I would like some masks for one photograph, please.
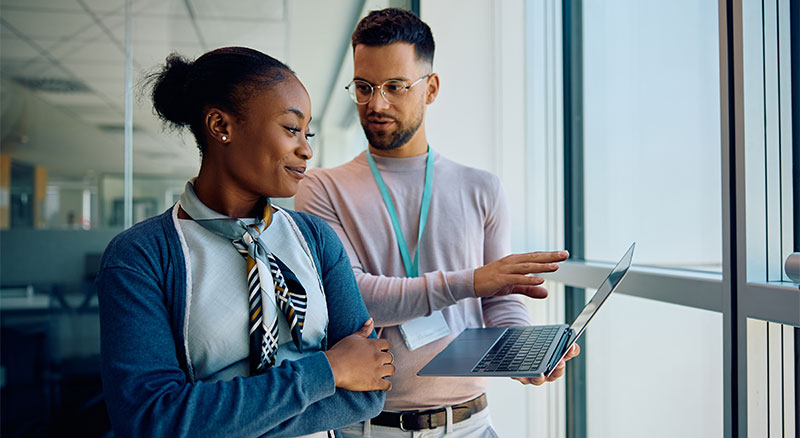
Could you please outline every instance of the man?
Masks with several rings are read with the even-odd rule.
[[[536,298],[546,297],[541,278],[525,274],[554,271],[567,256],[566,251],[510,255],[510,221],[505,195],[498,178],[487,172],[458,165],[428,148],[425,130],[425,107],[435,101],[439,87],[439,76],[432,71],[434,44],[430,28],[411,12],[395,9],[374,11],[360,21],[351,38],[354,51],[354,78],[347,88],[356,104],[362,126],[369,142],[368,150],[338,168],[312,171],[301,184],[295,199],[295,208],[321,216],[333,227],[345,245],[367,307],[383,337],[392,342],[396,371],[383,413],[367,424],[354,425],[344,431],[344,436],[410,436],[408,430],[442,427],[456,437],[493,436],[484,394],[485,378],[417,377],[416,372],[467,327],[530,325],[529,317],[520,295]],[[546,379],[516,379],[526,384],[542,384]],[[563,362],[549,380],[563,375]],[[567,359],[577,355],[577,348],[568,354]]]

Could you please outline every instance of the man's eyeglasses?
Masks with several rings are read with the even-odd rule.
[[[409,89],[422,81],[432,75],[432,73],[423,76],[409,85],[407,85],[402,81],[394,79],[386,81],[378,86],[374,86],[366,81],[358,79],[352,81],[345,87],[348,91],[353,101],[359,105],[365,105],[370,101],[376,88],[380,90],[380,94],[385,101],[390,104],[398,103],[407,93]]]

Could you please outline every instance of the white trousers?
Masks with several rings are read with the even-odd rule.
[[[398,428],[371,424],[357,423],[340,430],[344,438],[398,438],[402,437],[413,438],[437,438],[441,437],[454,438],[499,438],[491,424],[488,406],[465,421],[452,424],[452,409],[448,413],[448,424],[434,429],[427,429],[419,431],[403,431]]]

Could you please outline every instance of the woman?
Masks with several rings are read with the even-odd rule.
[[[203,157],[198,176],[188,182],[180,201],[165,213],[145,221],[118,235],[106,248],[97,282],[100,305],[102,370],[106,400],[115,433],[122,436],[329,436],[329,431],[379,414],[394,368],[388,342],[372,337],[372,322],[361,299],[347,256],[334,232],[323,221],[313,216],[272,207],[269,197],[289,197],[295,193],[312,153],[309,143],[310,100],[305,88],[286,65],[253,49],[231,47],[210,51],[191,63],[173,54],[153,81],[153,104],[158,116],[175,127],[190,127]]]

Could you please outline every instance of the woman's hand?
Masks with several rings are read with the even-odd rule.
[[[389,351],[391,344],[386,339],[368,339],[369,334],[373,331],[373,321],[371,317],[358,331],[338,342],[325,353],[333,371],[336,387],[354,391],[391,390],[391,382],[383,378],[394,375],[393,355]]]

